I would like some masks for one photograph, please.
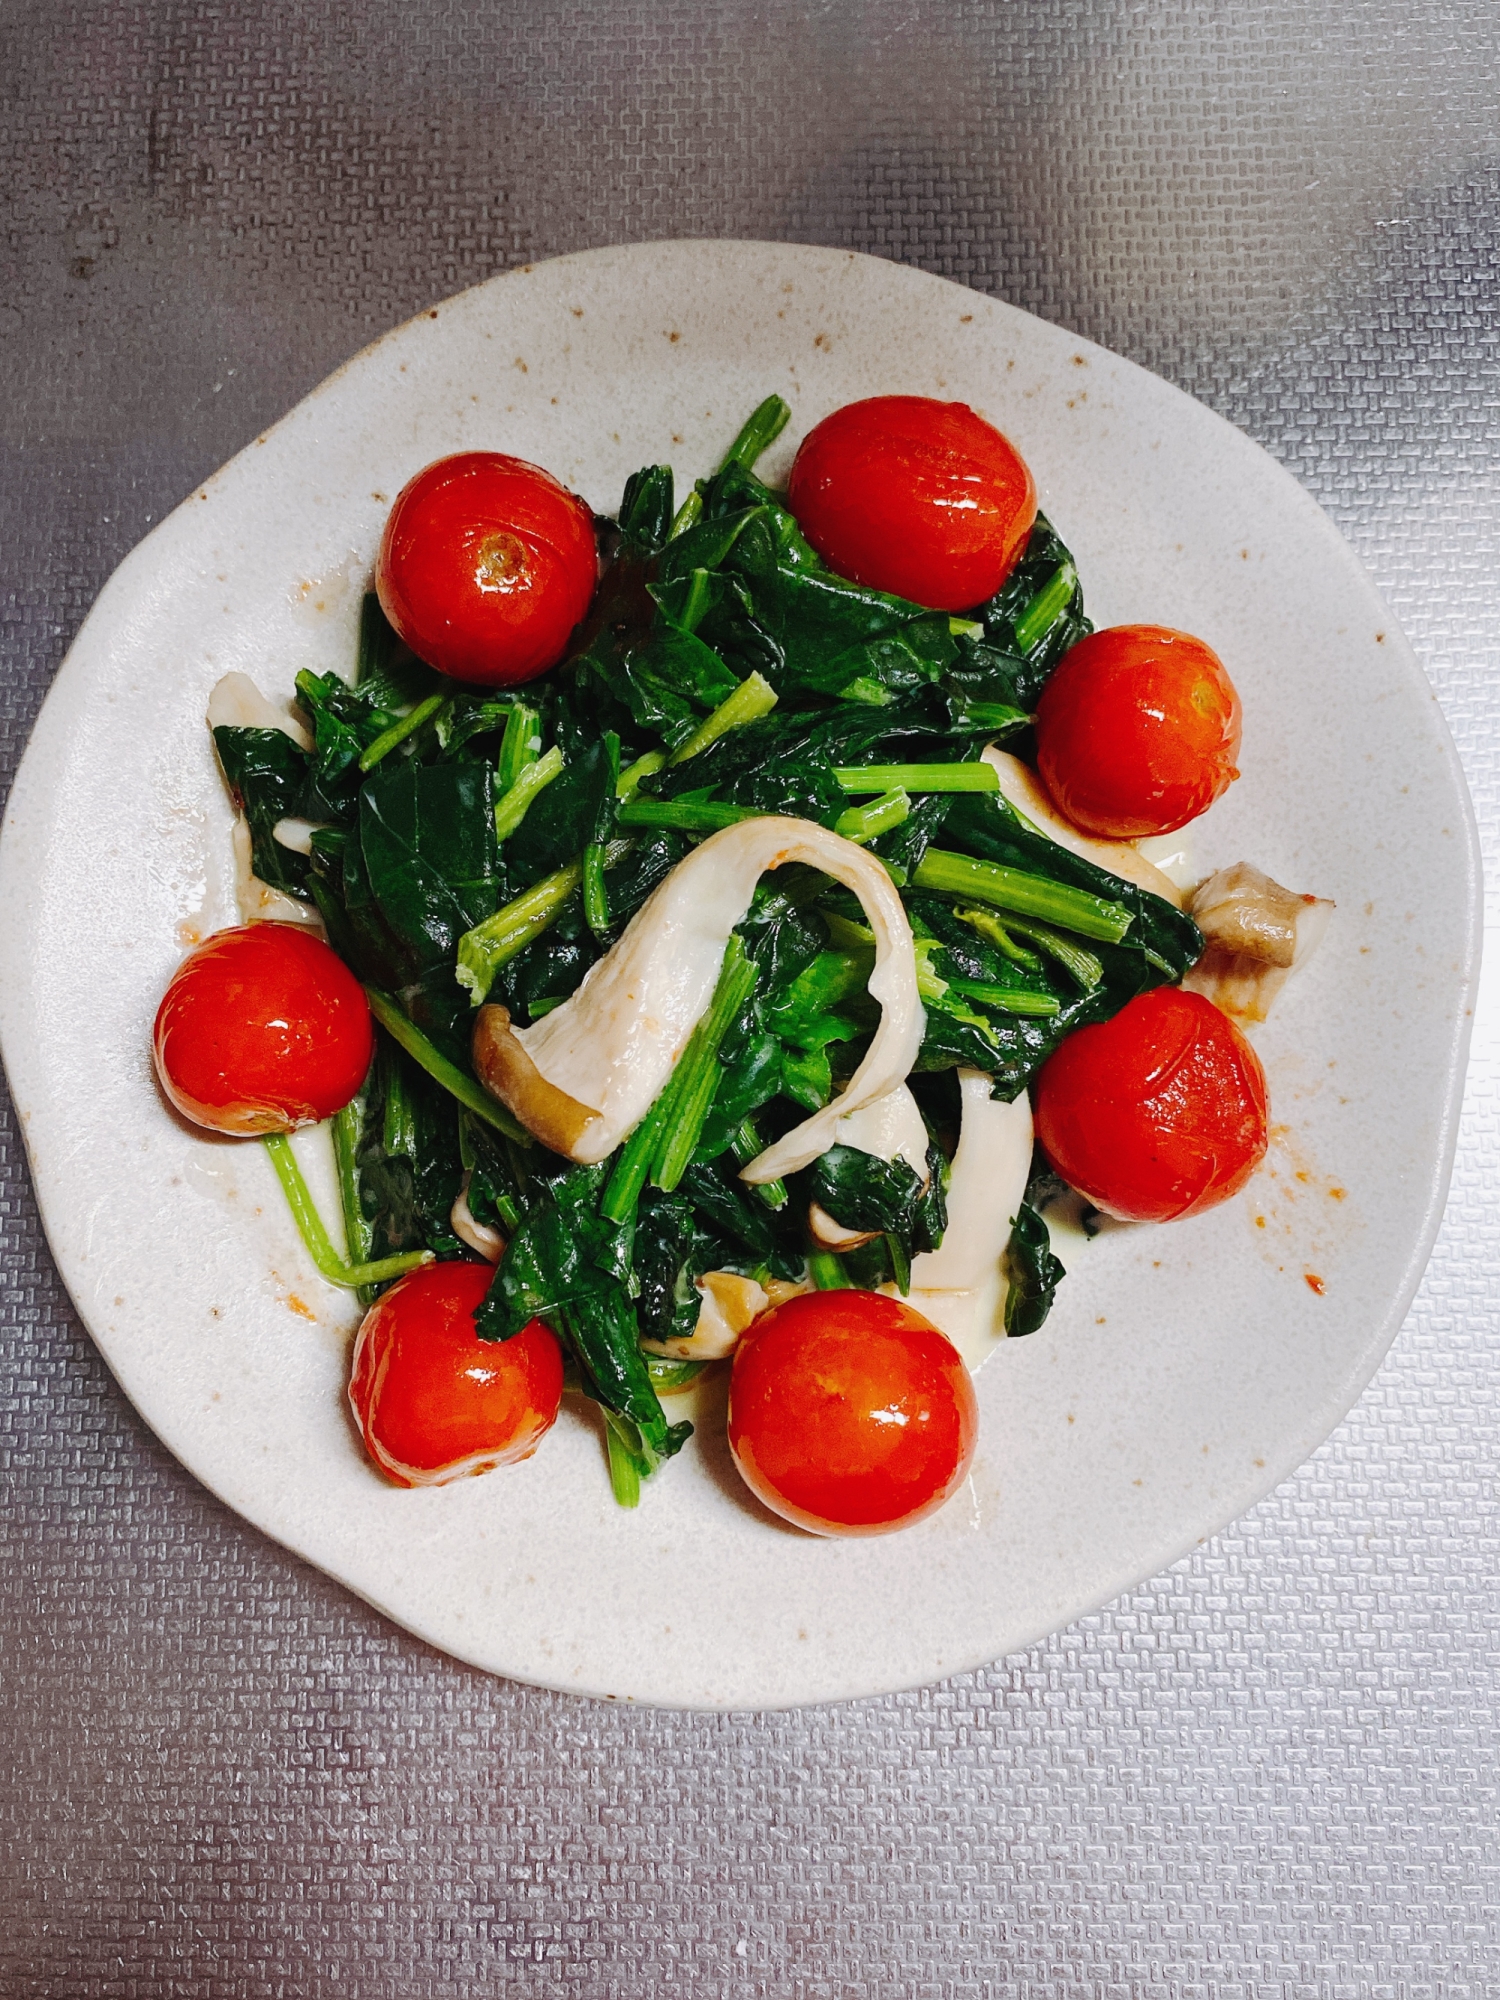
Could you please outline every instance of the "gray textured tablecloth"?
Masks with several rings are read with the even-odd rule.
[[[1483,2000],[1497,1991],[1496,1694],[1497,1006],[1482,1013],[1452,1204],[1426,1283],[1385,1368],[1329,1444],[1254,1513],[1158,1581],[1021,1658],[907,1697],[771,1717],[647,1714],[491,1681],[427,1650],[225,1513],[146,1434],[81,1331],[46,1255],[14,1126],[0,1131],[0,1441],[8,1481],[3,1596],[0,1995],[386,2000],[495,1991],[1054,2000]],[[702,233],[842,243],[933,268],[1079,330],[1166,375],[1244,427],[1298,474],[1361,552],[1423,658],[1459,740],[1491,857],[1497,840],[1500,135],[1492,0],[1151,0],[765,0],[596,0],[596,5],[13,0],[0,12],[3,174],[0,758],[7,781],[49,678],[109,570],[175,501],[359,345],[421,306],[510,263],[619,240]]]

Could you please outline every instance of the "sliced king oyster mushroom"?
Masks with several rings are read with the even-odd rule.
[[[1327,932],[1334,908],[1332,901],[1287,890],[1252,864],[1243,861],[1218,871],[1197,886],[1187,906],[1205,936],[1206,951],[1181,982],[1186,989],[1202,994],[1232,1018],[1250,1024],[1262,1022],[1287,979],[1311,957]]]
[[[760,1185],[807,1165],[831,1145],[840,1120],[902,1085],[920,1048],[924,1018],[918,993],[912,935],[899,895],[882,863],[853,843],[807,820],[768,815],[739,823],[709,837],[662,882],[570,999],[527,1028],[515,1029],[505,1008],[489,1004],[478,1011],[472,1044],[476,1072],[486,1088],[544,1143],[580,1163],[601,1162],[627,1136],[659,1096],[697,1023],[710,1005],[728,939],[746,912],[761,874],[790,862],[803,862],[834,877],[858,897],[875,939],[875,963],[867,989],[881,1007],[881,1021],[868,1051],[843,1093],[741,1168],[741,1178]]]
[[[727,1271],[709,1271],[694,1280],[701,1304],[693,1335],[659,1340],[644,1339],[641,1344],[646,1351],[670,1359],[697,1361],[723,1360],[732,1354],[743,1333],[771,1303],[767,1293],[755,1279]]]
[[[987,1074],[967,1067],[958,1071],[962,1108],[960,1133],[947,1191],[948,1224],[940,1248],[913,1258],[908,1302],[948,1336],[971,1369],[977,1366],[1004,1335],[1004,1307],[1008,1285],[1004,1260],[1013,1222],[1029,1178],[1033,1144],[1031,1106],[1024,1089],[1010,1104],[993,1099]],[[881,1289],[897,1296],[889,1284]]]

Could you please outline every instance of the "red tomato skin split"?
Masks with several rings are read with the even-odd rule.
[[[322,1121],[344,1107],[361,1088],[373,1053],[373,1032],[366,996],[352,973],[325,943],[297,925],[262,922],[216,932],[191,952],[171,979],[154,1020],[153,1053],[157,1076],[168,1099],[183,1116],[208,1129],[239,1136],[286,1131]]]
[[[599,571],[592,516],[587,506],[544,469],[501,453],[477,451],[452,455],[424,468],[401,490],[385,526],[375,580],[382,608],[399,635],[419,657],[442,673],[466,682],[510,688],[531,681],[557,663],[592,599]]]
[[[1109,1021],[1078,1030],[1061,1045],[1038,1074],[1035,1093],[1036,1134],[1058,1174],[1100,1208],[1122,1219],[1163,1222],[1200,1214],[1237,1194],[1264,1157],[1268,1139],[1267,1088],[1262,1064],[1242,1032],[1204,996],[1164,986],[1137,997]]]
[[[564,1379],[561,1352],[553,1331],[536,1319],[503,1343],[482,1341],[474,1329],[474,1314],[489,1288],[494,1272],[490,1265],[450,1261],[424,1267],[399,1278],[368,1311],[356,1338],[349,1388],[350,1404],[370,1457],[395,1484],[406,1487],[443,1484],[528,1458],[557,1419]]]
[[[821,557],[835,572],[857,583],[907,598],[932,609],[960,612],[977,606],[996,593],[1023,551],[1037,513],[1037,490],[1027,465],[1003,435],[966,405],[913,396],[883,396],[845,405],[815,426],[798,449],[787,490],[790,508]]]
[[[737,1467],[753,1493],[781,1518],[823,1536],[875,1535],[909,1525],[940,1509],[967,1476],[977,1440],[978,1410],[972,1380],[958,1352],[939,1330],[903,1301],[867,1291],[828,1291],[795,1297],[758,1318],[736,1349],[729,1396],[728,1437]]]
[[[1042,693],[1036,715],[1038,768],[1061,812],[1084,831],[1106,839],[1131,839],[1175,831],[1205,811],[1237,777],[1243,715],[1237,692],[1217,655],[1199,639],[1161,626],[1125,626],[1097,631],[1068,650]]]

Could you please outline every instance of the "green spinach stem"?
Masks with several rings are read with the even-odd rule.
[[[334,1248],[286,1133],[267,1133],[261,1137],[305,1245],[320,1275],[330,1283],[352,1289],[385,1282],[434,1261],[433,1252],[424,1249],[370,1262],[350,1264]]]
[[[1017,648],[1023,655],[1029,652],[1048,632],[1071,600],[1077,583],[1076,572],[1071,563],[1063,563],[1027,604],[1013,626]]]
[[[1017,924],[1015,917],[1008,917],[1004,924],[993,911],[955,907],[954,915],[977,931],[1000,950],[1005,958],[1030,970],[1041,970],[1041,958],[1035,953],[1016,943],[1007,926]]]
[[[898,789],[911,793],[993,793],[999,790],[998,774],[992,766],[981,761],[942,764],[875,765],[863,767],[835,767],[833,775],[845,792],[856,794],[877,793]]]
[[[1007,736],[1034,720],[1029,713],[1008,704],[982,702],[963,697],[957,703],[957,719],[963,727]]]
[[[674,1098],[670,1117],[653,1159],[651,1179],[655,1186],[668,1193],[675,1191],[695,1151],[722,1074],[717,1053],[730,1026],[743,1007],[757,980],[757,967],[746,959],[740,937],[731,935],[710,1008],[697,1027],[674,1073]]]
[[[696,486],[688,494],[672,520],[667,539],[670,542],[696,525],[702,514],[703,496]]]
[[[667,752],[660,750],[646,753],[632,763],[620,775],[616,785],[616,797],[620,800],[627,800],[633,797],[642,781],[664,768],[667,762]]]
[[[852,679],[838,693],[838,699],[878,707],[889,705],[893,699],[891,692],[878,680],[871,676],[862,676]]]
[[[541,747],[539,711],[518,700],[510,711],[502,739],[496,774],[496,789],[503,796],[516,783],[524,769],[539,758]]]
[[[954,993],[978,1001],[987,1006],[1019,1016],[1047,1018],[1060,1013],[1061,1004],[1055,995],[1031,989],[1012,988],[961,978],[952,978],[946,983]]]
[[[702,837],[743,821],[764,816],[755,809],[708,801],[666,800],[632,797],[620,804],[617,817],[620,826],[668,829]]]
[[[717,1050],[730,1024],[748,996],[757,975],[754,966],[745,959],[740,938],[731,938],[710,1005],[695,1027],[664,1088],[649,1111],[625,1142],[600,1202],[600,1214],[621,1227],[631,1219],[648,1178],[668,1192],[676,1188],[697,1144],[717,1080]]]
[[[790,406],[776,393],[763,400],[747,421],[726,454],[722,465],[737,464],[749,470],[786,426],[791,416]]]
[[[807,1259],[809,1275],[816,1289],[823,1290],[854,1289],[845,1269],[842,1259],[838,1254],[830,1251],[813,1249],[809,1251]]]
[[[752,1115],[746,1118],[737,1130],[731,1143],[731,1150],[737,1165],[744,1166],[764,1149],[764,1141]],[[780,1179],[756,1185],[754,1192],[768,1206],[776,1212],[785,1207],[789,1197],[785,1182]]]
[[[364,1091],[337,1113],[332,1120],[332,1131],[347,1249],[350,1260],[357,1264],[369,1261],[373,1247],[373,1229],[364,1214],[359,1195],[357,1152],[364,1112]]]
[[[531,805],[540,792],[560,774],[565,766],[561,748],[554,744],[544,755],[525,764],[516,778],[506,789],[493,808],[497,840],[503,841],[518,829]]]
[[[1134,918],[1128,909],[1082,890],[1003,865],[936,848],[929,848],[910,876],[914,887],[972,900],[1049,921],[1065,929],[1109,943],[1121,942]]]
[[[369,773],[395,748],[409,737],[443,706],[447,698],[440,693],[429,696],[373,740],[359,758],[359,771]]]
[[[476,1116],[511,1138],[530,1144],[530,1134],[475,1080],[452,1063],[408,1017],[391,996],[369,985],[364,990],[374,1018],[422,1069]]]
[[[835,822],[834,832],[857,844],[864,844],[903,823],[910,814],[911,801],[906,791],[898,786],[884,792],[882,796],[865,805],[848,808]]]
[[[593,842],[585,849],[583,863],[583,903],[585,919],[591,932],[601,939],[608,933],[611,922],[605,878],[606,849],[603,843]]]
[[[956,909],[955,915],[1005,950],[1004,934],[1011,930],[1035,943],[1041,951],[1061,964],[1086,992],[1101,984],[1105,968],[1098,956],[1081,945],[1047,926],[1008,914],[1003,927],[986,912]],[[1030,962],[1034,968],[1041,962],[1030,952],[1020,953],[1018,962]],[[1007,955],[1017,956],[1019,948],[1012,945]]]
[[[475,1007],[483,1001],[498,971],[551,925],[582,880],[584,862],[581,856],[547,876],[464,935],[459,941],[455,974],[459,984],[469,989]]]
[[[613,1496],[618,1506],[635,1509],[640,1500],[643,1460],[634,1443],[634,1426],[600,1402],[599,1408],[604,1419],[609,1471]]]
[[[669,761],[671,765],[680,764],[699,754],[732,729],[742,726],[770,712],[777,704],[778,694],[758,672],[752,672],[693,732],[672,755]]]

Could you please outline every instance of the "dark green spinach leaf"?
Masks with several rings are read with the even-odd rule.
[[[373,911],[396,954],[406,962],[402,985],[441,965],[451,965],[459,938],[498,908],[499,896],[491,766],[458,762],[424,766],[406,761],[392,769],[380,767],[367,781],[358,799],[359,912]],[[345,887],[352,920],[357,897],[350,882],[352,851],[345,856]]]
[[[1067,1273],[1051,1249],[1047,1224],[1040,1213],[1023,1200],[1014,1218],[1006,1256],[1009,1285],[1004,1308],[1005,1330],[1009,1337],[1025,1336],[1038,1330],[1049,1315],[1058,1285]]]
[[[310,758],[283,730],[222,726],[212,731],[217,754],[236,807],[244,814],[251,836],[253,869],[257,877],[271,887],[307,901],[308,858],[275,842],[272,830],[281,819],[302,815],[306,799]]]

